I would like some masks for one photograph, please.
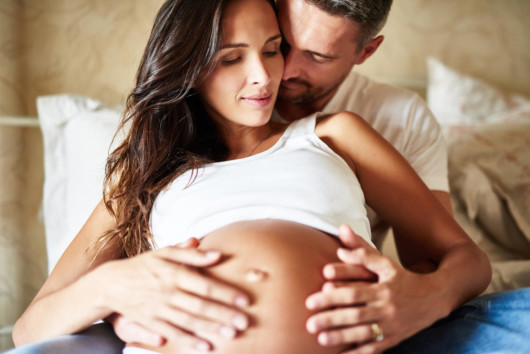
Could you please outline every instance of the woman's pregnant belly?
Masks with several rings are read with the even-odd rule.
[[[338,239],[313,228],[293,222],[278,220],[259,220],[234,223],[219,229],[202,238],[200,248],[219,250],[225,255],[223,262],[206,270],[205,273],[243,290],[251,296],[252,304],[246,311],[251,319],[249,328],[234,339],[216,337],[213,343],[215,353],[276,353],[339,353],[345,347],[322,347],[317,343],[316,336],[308,333],[305,328],[305,322],[312,313],[305,308],[305,300],[310,294],[319,290],[323,284],[322,269],[325,264],[337,261],[336,251],[339,246]],[[163,347],[154,350],[165,353],[195,353],[194,349],[181,347],[177,343],[169,342]]]

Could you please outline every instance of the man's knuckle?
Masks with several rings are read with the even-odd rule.
[[[357,250],[358,255],[361,257],[366,257],[367,255],[368,254],[366,249],[362,248],[361,248]]]
[[[398,307],[394,304],[390,304],[387,306],[386,313],[387,311],[387,316],[391,318],[396,318],[398,313]]]
[[[318,328],[322,329],[323,328],[328,328],[333,325],[335,321],[333,316],[328,314],[320,314],[322,315],[318,315],[315,319],[315,323],[316,323]]]
[[[338,330],[334,331],[334,336],[338,344],[341,344],[348,340],[348,333],[346,329],[340,329],[342,330]]]
[[[348,318],[349,322],[354,323],[358,323],[361,319],[361,312],[357,309],[350,309],[349,313],[348,314]]]
[[[380,285],[379,293],[379,297],[382,299],[386,301],[390,301],[392,297],[392,292],[388,284],[386,284],[384,283]]]

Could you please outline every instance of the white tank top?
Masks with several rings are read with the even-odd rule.
[[[347,224],[359,235],[371,244],[370,229],[364,202],[364,196],[357,178],[346,162],[315,135],[316,113],[309,117],[296,121],[289,125],[279,140],[269,149],[250,157],[208,164],[198,171],[188,171],[173,181],[167,189],[161,192],[155,201],[151,215],[151,229],[157,247],[169,246],[193,237],[201,237],[216,229],[237,221],[264,219],[275,219],[288,220],[310,226],[330,234],[338,236],[338,225]]]

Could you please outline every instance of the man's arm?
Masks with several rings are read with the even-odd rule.
[[[345,247],[338,250],[338,257],[345,264],[363,268],[377,276],[376,283],[324,276],[328,280],[321,291],[310,296],[305,303],[309,310],[320,311],[308,319],[307,326],[310,333],[318,333],[318,342],[325,346],[350,343],[356,348],[347,353],[378,352],[386,350],[445,316],[466,300],[484,290],[491,276],[491,269],[486,256],[469,238],[446,209],[449,205],[448,194],[440,200],[426,186],[398,152],[360,120],[347,120],[347,114],[332,116],[327,132],[331,146],[349,153],[367,202],[386,221],[398,231],[398,240],[408,240],[410,246],[420,250],[410,254],[406,261],[423,269],[430,263],[428,272],[422,274],[405,269],[387,257],[383,256],[348,227],[342,227],[338,234]]]

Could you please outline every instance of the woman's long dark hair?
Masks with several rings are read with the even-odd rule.
[[[136,86],[128,97],[121,127],[129,129],[126,138],[108,158],[106,169],[104,201],[107,209],[115,219],[115,227],[102,236],[97,243],[100,250],[117,241],[121,250],[120,257],[130,257],[150,249],[153,241],[150,231],[150,214],[155,198],[172,181],[185,171],[198,168],[208,161],[224,160],[227,151],[225,145],[219,140],[214,123],[207,117],[200,100],[193,88],[201,85],[208,76],[207,72],[213,67],[215,56],[220,44],[221,21],[224,9],[230,0],[167,0],[159,10],[138,71]]]

